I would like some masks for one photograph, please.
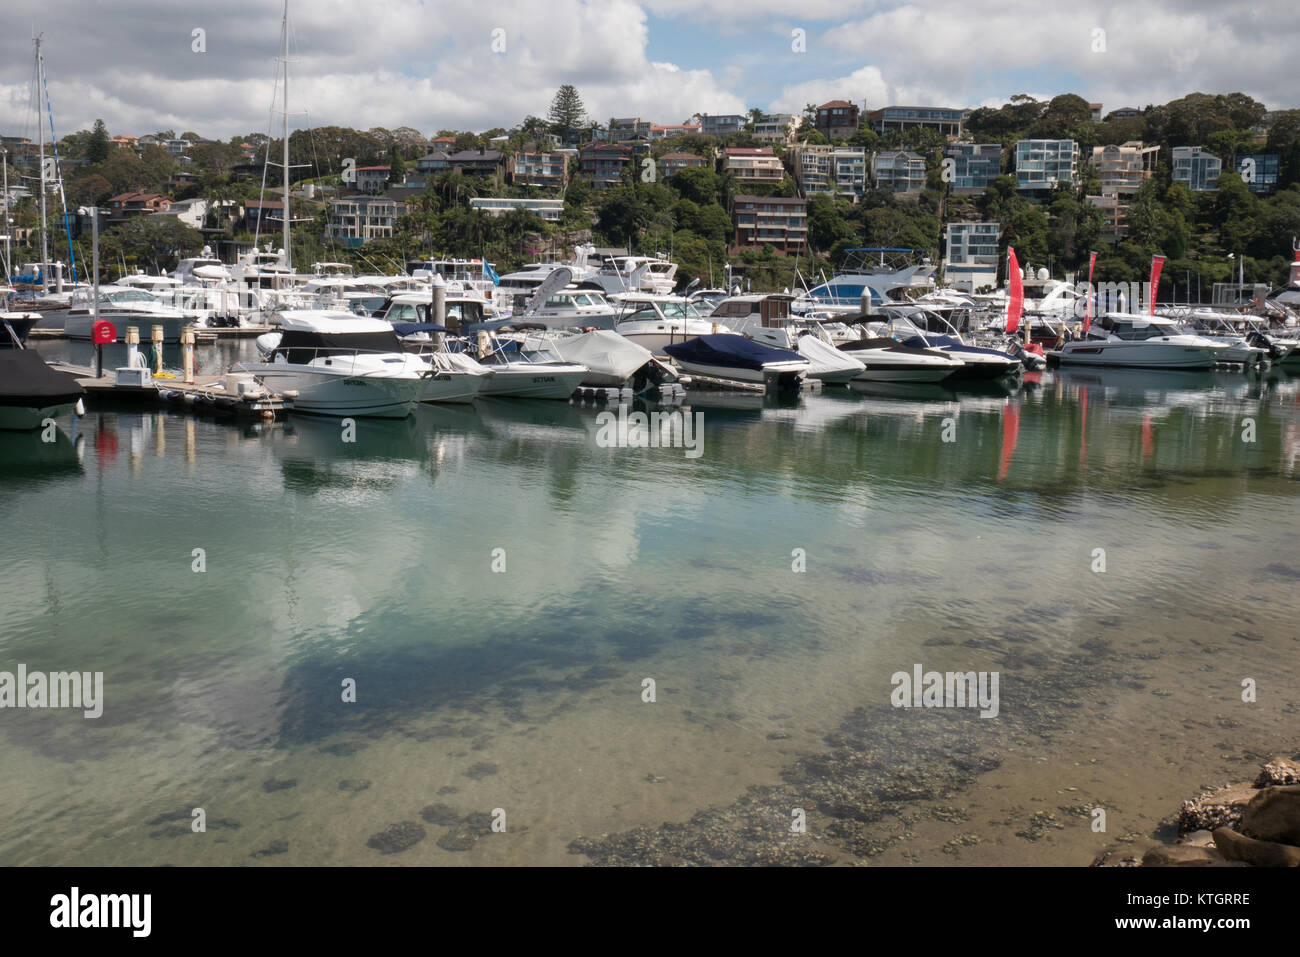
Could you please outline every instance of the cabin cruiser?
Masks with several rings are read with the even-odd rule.
[[[1283,363],[1295,349],[1295,343],[1275,341],[1269,337],[1267,321],[1257,316],[1218,312],[1211,310],[1193,310],[1186,317],[1190,325],[1188,331],[1226,345],[1221,361],[1240,364],[1253,368],[1259,368],[1274,362]]]
[[[200,256],[183,258],[179,261],[176,269],[172,271],[171,276],[186,285],[207,284],[231,279],[230,268],[214,256],[210,247],[204,247]]]
[[[819,310],[828,313],[851,314],[861,311],[864,296],[869,296],[870,304],[877,306],[890,302],[906,289],[932,289],[935,267],[920,251],[900,248],[866,247],[846,250],[845,266],[835,276],[804,292],[795,300],[795,311]]]
[[[507,319],[468,326],[460,347],[494,374],[483,384],[481,394],[487,396],[568,400],[588,376],[589,371],[585,365],[567,361],[560,356],[535,349],[530,353],[522,349],[522,340],[511,334],[545,330],[544,326]]]
[[[0,313],[0,319],[7,327],[0,331],[0,349],[24,347],[29,332],[43,317],[41,313],[32,311],[10,311],[8,301],[17,292],[11,287],[0,285]]]
[[[112,323],[120,330],[128,326],[139,327],[142,341],[150,341],[153,326],[162,326],[164,342],[179,343],[183,329],[191,325],[191,320],[180,310],[164,302],[158,297],[142,289],[110,285],[100,287],[98,301],[98,318]],[[64,320],[65,333],[70,340],[91,340],[95,312],[94,289],[77,289]]]
[[[418,357],[436,372],[429,380],[420,398],[421,402],[457,403],[470,402],[479,394],[494,373],[465,353],[448,351],[445,338],[454,333],[446,327],[430,323],[400,323],[393,324],[393,330],[401,342],[403,350]]]
[[[683,371],[691,374],[764,386],[767,391],[787,391],[799,389],[809,367],[809,361],[797,353],[789,350],[772,348],[740,335],[725,333],[702,335],[688,340],[667,345],[665,351]]]
[[[17,332],[8,320],[0,316],[0,429],[28,431],[41,428],[45,421],[79,408],[84,390],[73,375],[51,369],[37,352],[25,348]]]
[[[1179,369],[1209,369],[1221,360],[1227,346],[1198,335],[1189,334],[1175,321],[1161,317],[1123,313],[1109,313],[1095,320],[1086,336],[1064,344],[1056,354],[1062,365],[1101,365]]]
[[[666,345],[681,342],[699,335],[717,333],[731,333],[730,329],[702,316],[690,302],[679,296],[650,294],[637,294],[614,297],[620,310],[619,316],[614,325],[614,332],[656,354],[663,354]]]
[[[281,330],[261,335],[257,341],[261,361],[236,363],[231,371],[252,373],[270,390],[292,396],[296,411],[322,415],[395,418],[411,415],[436,371],[419,357],[405,353],[391,325],[379,319],[358,316],[342,311],[310,310],[284,310],[277,315]]]
[[[384,300],[372,314],[391,323],[434,323],[437,318],[434,314],[432,289],[426,289],[418,292],[399,292]],[[445,298],[445,309],[441,324],[446,326],[454,333],[459,333],[465,326],[497,320],[498,316],[494,305],[476,296],[449,291]]]
[[[631,255],[610,257],[596,271],[592,278],[598,283],[607,295],[647,292],[664,295],[671,294],[676,286],[675,277],[678,267],[668,259]]]

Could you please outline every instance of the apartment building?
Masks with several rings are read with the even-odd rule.
[[[515,185],[557,189],[563,188],[566,182],[569,170],[569,156],[563,153],[547,151],[538,151],[534,145],[512,155],[507,163],[511,181]]]
[[[328,223],[329,237],[350,248],[356,248],[374,240],[392,238],[396,220],[406,213],[406,204],[384,196],[354,195],[331,201]]]
[[[948,186],[953,194],[962,195],[982,194],[1001,173],[1002,151],[1000,144],[984,144],[958,143],[952,144],[944,149],[945,159],[951,159],[952,178]]]
[[[1217,181],[1222,171],[1222,159],[1198,146],[1187,146],[1172,148],[1172,182],[1186,185],[1189,190],[1196,192],[1217,190]]]
[[[612,143],[591,143],[579,150],[578,175],[590,182],[597,190],[616,185],[622,181],[624,171],[632,161],[632,150],[628,147]]]
[[[860,109],[850,101],[840,100],[832,100],[815,108],[815,128],[830,140],[849,138],[858,132],[860,119]]]
[[[925,189],[926,175],[925,163],[923,157],[913,151],[881,151],[872,158],[872,174],[879,189],[888,190],[907,197],[916,197]]]
[[[1078,142],[1071,140],[1027,139],[1016,142],[1016,176],[1018,189],[1030,191],[1045,191],[1055,186],[1074,186],[1078,175],[1079,149]]]
[[[785,171],[781,161],[768,147],[729,147],[724,150],[723,165],[723,173],[730,172],[740,184],[757,184],[761,183],[780,184],[784,179]]]
[[[946,136],[958,137],[962,135],[964,123],[972,111],[966,109],[905,106],[890,106],[868,114],[868,121],[877,132],[883,133],[893,130],[898,131],[915,128],[930,128]]]
[[[948,224],[946,230],[946,254],[944,260],[944,277],[954,287],[971,293],[984,286],[996,287],[999,262],[1000,225],[995,222],[954,222]]]
[[[732,209],[736,246],[755,246],[770,245],[782,252],[804,252],[807,241],[807,218],[806,201],[796,197],[762,197],[750,195],[737,195],[733,198]]]

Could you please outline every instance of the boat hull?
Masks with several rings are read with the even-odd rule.
[[[479,394],[485,396],[568,400],[582,383],[588,372],[584,367],[566,367],[562,369],[549,369],[543,364],[522,364],[504,367],[489,365],[492,374],[482,385]]]
[[[1163,369],[1209,369],[1223,359],[1224,348],[1219,346],[1194,346],[1166,343],[1139,345],[1132,342],[1083,341],[1065,344],[1057,356],[1062,365],[1084,365]]]
[[[295,412],[338,417],[403,418],[412,414],[420,401],[427,384],[427,378],[366,376],[311,370],[282,363],[242,363],[240,369],[258,377],[267,388],[277,393],[296,392],[293,402]]]
[[[419,401],[426,403],[470,403],[480,392],[482,387],[491,376],[464,372],[453,372],[441,371],[426,380],[426,384]]]
[[[708,364],[679,359],[674,359],[677,365],[688,374],[763,386],[771,391],[787,391],[799,388],[807,372],[807,364],[793,368],[791,363],[775,363],[756,369]]]
[[[71,412],[75,409],[75,403],[62,403],[43,407],[10,405],[0,405],[0,431],[31,431],[41,428],[47,419],[53,419]]]
[[[111,322],[117,330],[119,338],[124,340],[126,327],[135,327],[139,329],[142,344],[152,341],[152,327],[163,326],[163,342],[168,343],[180,343],[182,329],[191,325],[191,320],[183,316],[172,317],[168,316],[158,317],[146,315],[134,315],[122,316],[109,313],[101,313],[100,319]],[[65,316],[64,327],[65,334],[69,339],[90,341],[94,319],[90,314],[69,313]]]

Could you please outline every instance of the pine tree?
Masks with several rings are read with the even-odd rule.
[[[92,132],[87,143],[85,157],[89,165],[101,163],[109,157],[111,145],[107,128],[102,119],[96,119]]]
[[[574,86],[566,84],[561,86],[554,96],[548,114],[554,132],[562,138],[562,142],[567,142],[569,134],[582,126],[585,116],[585,108],[578,92]]]

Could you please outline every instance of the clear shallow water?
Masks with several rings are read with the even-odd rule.
[[[1084,863],[1114,841],[1142,841],[1201,784],[1251,776],[1254,756],[1295,750],[1299,558],[1295,554],[1300,379],[1093,371],[1047,375],[1016,394],[814,394],[792,402],[703,395],[704,452],[598,448],[596,407],[504,400],[424,410],[407,422],[360,421],[355,444],[342,443],[339,423],[302,417],[256,429],[153,412],[97,411],[65,426],[59,443],[0,433],[5,548],[0,553],[0,669],[104,671],[106,704],[98,721],[61,711],[0,711],[0,863],[183,864],[719,862],[868,859],[884,863]],[[919,662],[928,670],[999,670],[1001,714],[889,708],[890,676]],[[366,842],[393,822],[419,822],[426,838],[387,856]],[[1093,834],[1079,805],[1108,807],[1109,832]],[[808,834],[789,835],[790,807],[807,810]],[[481,815],[505,809],[506,833],[488,833]],[[1240,702],[1242,677],[1258,680],[1259,702]],[[247,344],[199,354],[221,365]],[[190,832],[194,807],[206,810],[208,833]],[[1106,549],[1106,573],[1092,573],[1093,549]],[[343,679],[356,680],[357,702],[341,701]],[[192,549],[205,549],[206,572],[192,572]],[[790,569],[795,548],[806,550],[806,573]],[[1255,420],[1256,442],[1240,440],[1245,417]],[[657,701],[642,701],[643,679],[655,680]]]

